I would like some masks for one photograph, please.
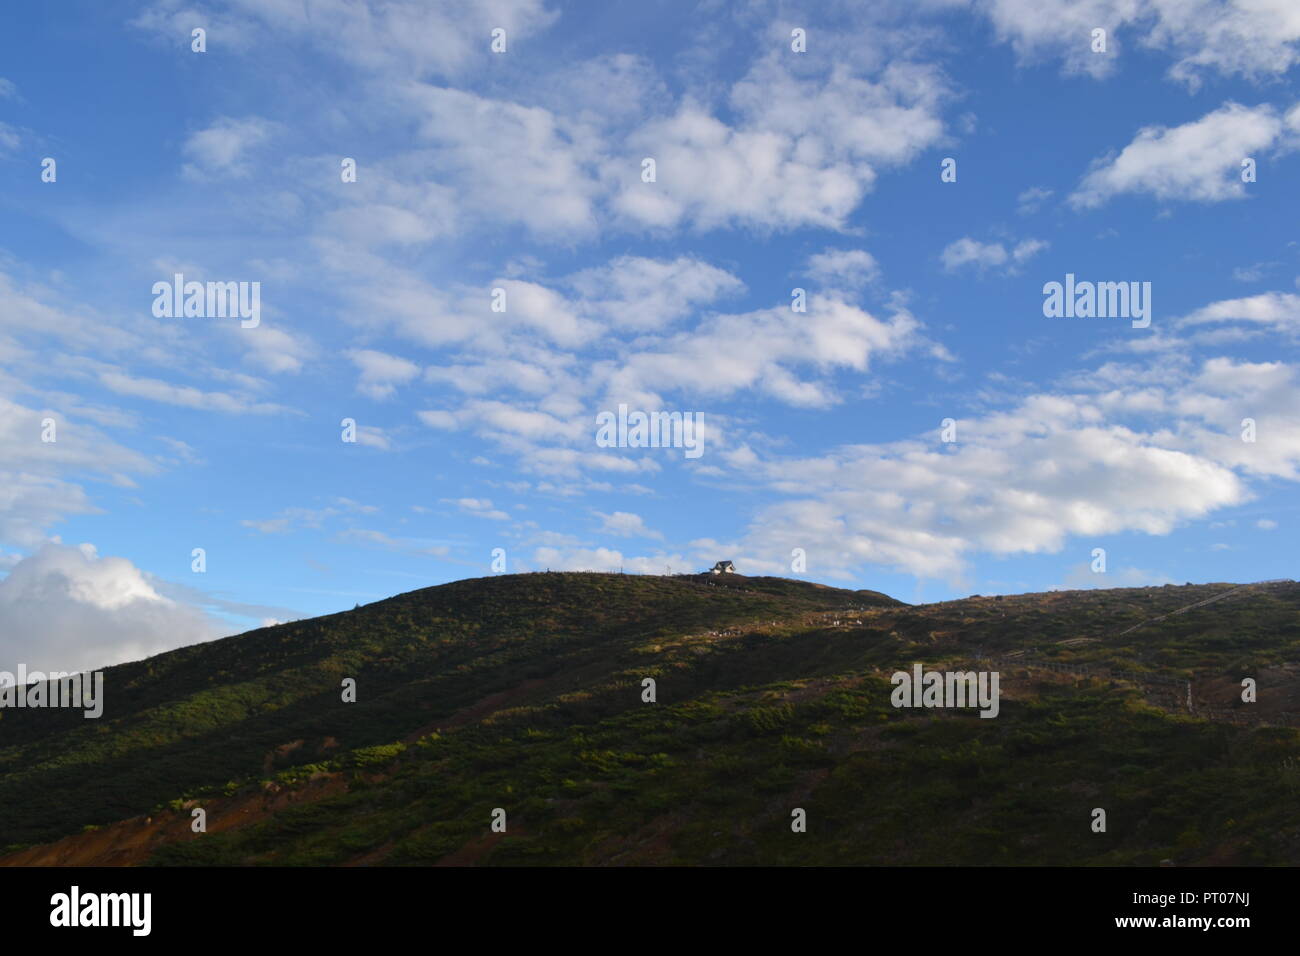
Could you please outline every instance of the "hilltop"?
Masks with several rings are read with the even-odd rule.
[[[79,712],[7,710],[0,714],[0,837],[10,850],[5,863],[293,864],[1034,863],[1105,864],[1300,863],[1300,830],[1289,812],[1299,781],[1300,584],[1272,581],[1180,615],[1172,612],[1226,593],[1229,584],[1058,592],[908,606],[882,594],[772,577],[539,573],[472,579],[415,591],[342,613],[258,630],[105,670],[105,717],[84,721]],[[1001,716],[984,721],[971,711],[894,709],[888,674],[913,663],[994,666],[1003,673]],[[1258,705],[1238,701],[1244,675],[1259,683]],[[1109,832],[1091,833],[1089,812],[1107,807]],[[506,834],[489,832],[490,813],[500,806],[509,816]],[[808,833],[790,833],[790,810],[807,810]],[[207,811],[208,833],[190,833],[190,809]],[[344,677],[357,681],[356,703],[340,699]],[[642,702],[644,678],[656,681],[657,702]],[[1190,680],[1195,700],[1188,714],[1183,687]]]

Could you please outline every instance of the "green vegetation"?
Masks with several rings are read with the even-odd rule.
[[[11,845],[47,842],[142,813],[184,817],[196,798],[219,820],[224,800],[266,799],[268,808],[249,825],[166,843],[149,862],[168,865],[485,864],[1154,864],[1300,862],[1300,824],[1296,812],[1300,732],[1290,727],[1203,721],[1127,682],[1043,676],[1003,667],[1001,713],[992,721],[967,711],[893,709],[888,674],[916,662],[969,666],[978,654],[1076,662],[1213,682],[1260,674],[1261,696],[1277,693],[1281,663],[1300,660],[1300,584],[1270,585],[1115,638],[1125,628],[1216,594],[1227,585],[1054,593],[908,607],[881,595],[778,579],[704,580],[593,574],[537,574],[457,581],[320,619],[269,628],[111,669],[105,674],[106,714],[99,722],[56,711],[8,711],[0,722],[0,840]],[[507,812],[507,834],[490,834],[490,815],[498,806]],[[357,677],[358,703],[341,703],[342,678]],[[1090,832],[1092,808],[1107,809],[1108,832]],[[791,833],[792,809],[807,810],[808,833]],[[658,703],[641,702],[644,677],[656,678]],[[300,793],[271,807],[271,794]]]

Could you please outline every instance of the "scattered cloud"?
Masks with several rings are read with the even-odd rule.
[[[1021,265],[1049,246],[1046,241],[1035,239],[1022,240],[1009,248],[998,242],[983,243],[968,237],[964,237],[949,244],[942,252],[941,258],[945,271],[954,272],[966,266],[972,266],[980,272],[997,270],[1007,275],[1015,274]]]
[[[1251,108],[1230,102],[1219,109],[1189,123],[1171,128],[1155,125],[1142,128],[1131,143],[1120,151],[1097,159],[1068,200],[1077,209],[1094,208],[1121,194],[1148,194],[1159,200],[1216,202],[1246,197],[1246,186],[1241,177],[1243,158],[1256,158],[1265,152],[1289,152],[1300,146],[1300,105],[1283,116],[1269,104]]]

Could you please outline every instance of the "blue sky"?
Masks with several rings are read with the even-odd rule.
[[[504,549],[507,569],[699,570],[727,557],[743,572],[793,575],[927,602],[978,593],[1293,577],[1300,463],[1300,91],[1300,9],[1293,4],[1126,0],[872,3],[475,3],[254,0],[166,3],[65,3],[4,11],[0,61],[0,656],[53,670],[97,665],[492,571],[493,549]],[[618,407],[702,415],[705,449],[598,447],[595,416]],[[1151,319],[1045,317],[1044,286],[1069,274],[1093,282],[1150,283]],[[259,283],[261,312],[254,328],[234,317],[154,315],[152,286],[180,272],[188,281]]]

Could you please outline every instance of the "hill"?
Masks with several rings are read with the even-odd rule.
[[[1224,595],[1231,585],[1063,592],[907,606],[884,595],[777,578],[546,573],[474,579],[416,591],[340,614],[263,629],[105,670],[105,717],[85,721],[77,711],[0,710],[0,826],[9,864],[848,864],[1159,864],[1300,862],[1300,830],[1291,811],[1300,779],[1300,697],[1300,584],[1268,582],[1179,615],[1176,610]],[[932,668],[989,666],[1001,673],[1001,712],[991,721],[970,710],[893,708],[889,675],[918,661]],[[1240,680],[1258,680],[1259,703],[1240,703]],[[191,808],[205,809],[208,833],[190,832]],[[1094,807],[1107,809],[1107,833],[1089,828]],[[791,832],[792,809],[807,811],[807,833]],[[497,807],[507,814],[504,835],[488,828]],[[356,680],[356,703],[342,701],[343,679]],[[642,702],[644,678],[656,681],[656,702]]]

